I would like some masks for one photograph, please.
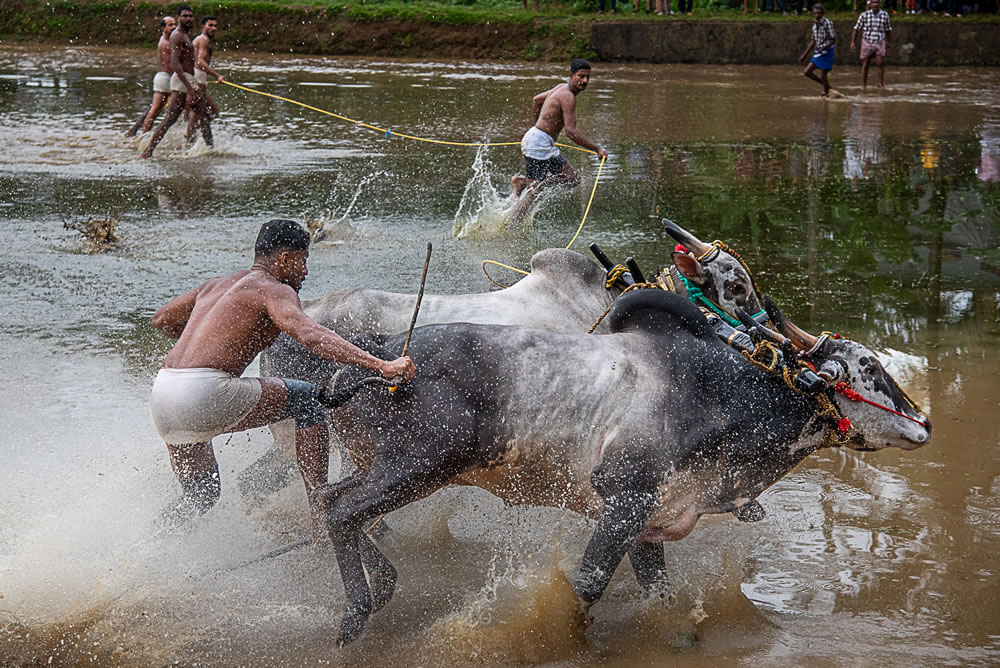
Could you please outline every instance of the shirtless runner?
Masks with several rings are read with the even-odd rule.
[[[178,5],[178,28],[170,35],[171,67],[173,72],[170,84],[171,95],[165,116],[153,133],[149,144],[142,154],[142,158],[149,158],[168,130],[177,120],[189,102],[196,99],[197,92],[194,86],[194,50],[191,38],[191,33],[194,21],[193,10],[187,5]]]
[[[211,131],[208,123],[218,115],[219,110],[217,105],[208,93],[207,82],[207,76],[211,75],[218,82],[224,82],[224,77],[216,72],[211,66],[211,61],[213,53],[213,42],[217,29],[217,19],[213,16],[206,16],[201,19],[202,31],[192,42],[195,54],[194,74],[197,93],[197,97],[194,101],[195,112],[190,115],[186,133],[186,137],[189,142],[193,139],[195,129],[200,125],[207,145],[212,145]]]
[[[156,117],[162,110],[170,94],[170,79],[173,71],[171,67],[171,55],[169,39],[177,24],[176,19],[170,15],[160,20],[161,34],[157,47],[157,63],[158,69],[153,81],[154,94],[151,106],[148,111],[144,113],[130,130],[125,134],[128,138],[136,135],[140,128],[146,133],[150,130]]]
[[[255,244],[255,256],[251,268],[211,280],[166,304],[153,315],[152,326],[176,340],[153,384],[150,405],[154,424],[166,443],[172,467],[184,493],[165,515],[169,522],[176,523],[204,513],[216,504],[221,492],[221,480],[211,441],[215,435],[251,429],[294,417],[296,427],[296,458],[308,493],[327,482],[329,451],[328,411],[321,402],[326,394],[313,384],[293,379],[240,377],[252,360],[284,331],[320,357],[337,363],[358,365],[404,382],[413,378],[417,370],[408,356],[386,361],[373,357],[313,320],[301,310],[298,292],[308,272],[309,235],[300,225],[290,220],[273,220],[262,225]],[[326,535],[321,508],[313,508],[313,538]]]
[[[555,185],[577,186],[580,177],[554,144],[563,128],[567,136],[578,145],[596,152],[600,159],[606,158],[607,152],[586,138],[576,127],[576,96],[587,87],[591,74],[590,63],[583,59],[574,59],[570,66],[571,75],[568,81],[535,96],[532,102],[532,116],[536,123],[525,133],[520,144],[525,160],[526,176],[512,176],[513,195],[517,198],[527,191],[516,207],[513,217],[518,218],[524,215],[530,207],[534,198],[542,189]]]

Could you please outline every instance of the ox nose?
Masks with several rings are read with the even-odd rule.
[[[928,435],[928,437],[930,436],[932,427],[931,428],[931,423],[928,417],[924,416],[923,420],[923,424]]]

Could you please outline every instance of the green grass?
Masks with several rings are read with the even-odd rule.
[[[792,12],[784,16],[779,13],[742,14],[742,4],[732,9],[714,0],[694,0],[694,15],[661,16],[645,12],[645,0],[640,0],[641,12],[634,12],[631,0],[619,1],[617,14],[596,15],[598,0],[577,0],[570,2],[541,0],[537,14],[530,0],[527,12],[519,0],[418,0],[411,2],[396,0],[273,0],[267,3],[238,0],[223,3],[207,3],[196,6],[215,11],[231,10],[243,7],[268,7],[323,8],[330,12],[343,13],[354,20],[429,20],[452,24],[494,21],[509,23],[527,23],[537,18],[550,19],[589,17],[596,21],[701,21],[800,22],[808,19],[808,12],[800,16]],[[929,14],[915,15],[897,14],[892,21],[911,23],[932,23],[960,21],[1000,22],[998,14],[975,14],[958,19]],[[850,2],[839,3],[827,2],[828,17],[837,22],[852,20],[857,15],[850,10]]]

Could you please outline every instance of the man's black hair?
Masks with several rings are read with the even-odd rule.
[[[586,60],[581,58],[577,58],[572,61],[570,67],[571,73],[575,73],[579,70],[584,69],[590,70],[592,65]]]
[[[166,26],[166,17],[162,18],[161,17],[160,26],[162,28]]]
[[[203,17],[201,20],[201,25],[203,26],[209,21],[215,21],[217,20],[215,16],[208,15],[208,16]]]
[[[812,8],[813,10],[818,9],[823,13],[825,14],[825,9],[823,5],[819,3],[815,3]]]
[[[188,5],[184,4],[177,5],[176,14],[178,17],[182,12],[186,10],[194,13],[192,8]]]
[[[255,243],[255,257],[267,257],[277,252],[290,251],[308,251],[310,239],[306,230],[294,220],[274,219],[262,225]]]

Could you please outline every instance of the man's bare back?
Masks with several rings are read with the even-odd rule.
[[[171,64],[171,47],[169,38],[161,34],[157,47],[157,63],[158,71],[172,74],[173,70]]]
[[[178,336],[178,341],[164,360],[164,368],[213,368],[238,377],[259,353],[274,342],[280,332],[284,331],[323,358],[346,364],[359,364],[391,377],[395,374],[412,378],[412,363],[405,357],[392,362],[380,360],[357,348],[332,331],[318,324],[302,311],[297,291],[307,272],[305,266],[308,252],[291,253],[293,265],[286,276],[275,276],[272,268],[255,263],[252,268],[208,281],[194,290],[171,301],[154,315],[152,325],[170,336]]]
[[[299,300],[292,288],[279,282],[267,272],[248,269],[211,280],[187,295],[189,299],[176,306],[181,309],[191,306],[190,314],[177,342],[165,359],[163,366],[169,368],[214,368],[239,376],[259,352],[274,342],[281,330],[274,322],[268,311],[268,303],[291,301],[297,304]]]

